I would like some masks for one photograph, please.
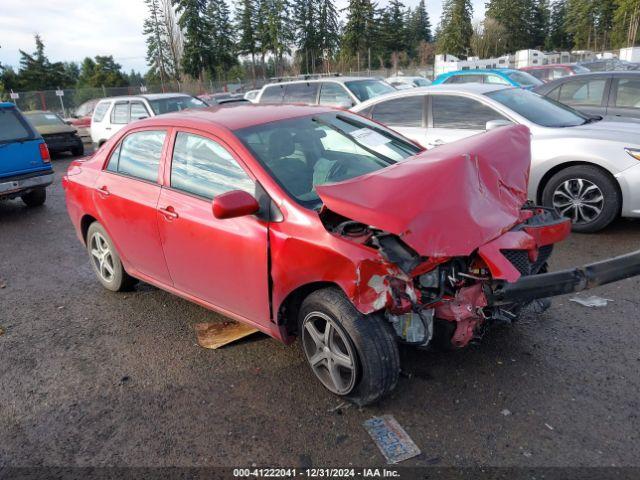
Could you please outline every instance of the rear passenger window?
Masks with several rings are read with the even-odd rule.
[[[284,102],[289,103],[295,103],[316,104],[317,100],[318,83],[295,83],[286,85],[285,89]]]
[[[183,132],[179,132],[176,138],[171,169],[171,187],[192,194],[212,200],[217,195],[234,190],[243,190],[254,195],[255,191],[254,182],[240,166],[226,149],[216,142],[210,139],[196,135]]]
[[[459,96],[441,95],[432,95],[432,104],[433,128],[465,129],[474,130],[485,130],[487,122],[491,120],[507,120],[506,118],[489,107],[475,100]]]
[[[0,142],[5,142],[30,138],[32,135],[17,115],[21,115],[13,108],[0,108]]]
[[[336,106],[344,106],[352,104],[352,99],[346,91],[341,85],[334,83],[328,82],[323,84],[322,82],[319,102],[321,105]]]
[[[606,81],[606,79],[583,80],[569,81],[563,84],[560,89],[559,101],[571,106],[600,106],[602,102]]]
[[[129,105],[126,101],[122,103],[116,103],[113,110],[111,114],[111,124],[125,124],[129,123]]]
[[[381,123],[392,126],[419,127],[423,127],[424,101],[425,96],[420,95],[395,99],[377,104],[374,108],[372,118]]]
[[[158,170],[163,146],[166,135],[166,131],[143,131],[130,134],[123,141],[119,150],[118,164],[117,169],[118,173],[152,182],[157,182]]]
[[[450,84],[476,83],[482,83],[483,81],[482,75],[474,74],[466,74],[462,75],[455,75],[449,78],[445,83]]]
[[[280,85],[273,86],[265,87],[265,88],[260,98],[260,103],[282,103],[283,99],[284,92],[284,88]]]
[[[640,79],[620,79],[618,82],[618,86],[615,106],[625,108],[640,108]]]
[[[104,118],[109,108],[110,104],[110,102],[100,102],[95,109],[93,117],[93,121],[97,122],[101,122]]]

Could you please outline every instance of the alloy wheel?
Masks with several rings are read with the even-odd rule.
[[[561,215],[571,218],[574,224],[585,224],[594,221],[601,213],[604,206],[604,197],[602,192],[597,185],[585,179],[579,178],[575,178],[564,181],[556,188],[553,194],[553,206]]]
[[[90,252],[97,271],[101,278],[106,282],[110,282],[113,280],[115,272],[113,255],[109,245],[104,236],[100,232],[96,232],[91,236],[90,247]]]
[[[315,374],[327,389],[339,395],[346,395],[352,390],[355,384],[357,371],[355,353],[348,339],[334,320],[324,313],[315,311],[308,314],[302,324],[302,340],[304,352],[311,367]]]

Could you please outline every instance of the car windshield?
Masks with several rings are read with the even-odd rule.
[[[64,121],[57,115],[53,113],[45,112],[39,113],[26,112],[25,115],[32,124],[37,127],[52,126],[56,126],[65,125]]]
[[[326,113],[317,115],[278,121],[238,130],[234,132],[284,190],[303,206],[317,210],[322,204],[314,188],[318,185],[346,180],[381,169],[420,152],[420,148],[380,125],[347,113]]]
[[[574,73],[579,74],[585,73],[589,73],[590,71],[589,69],[579,65],[575,65],[571,67]]]
[[[520,71],[514,71],[506,74],[511,80],[517,83],[522,86],[527,87],[534,86],[538,86],[543,84],[543,82],[532,75],[526,72]]]
[[[368,80],[362,80],[345,82],[345,86],[354,94],[359,101],[363,102],[367,100],[387,93],[394,92],[395,90],[391,85],[379,80],[370,79]]]
[[[484,94],[510,109],[532,122],[541,126],[548,127],[569,127],[581,125],[590,122],[589,118],[581,114],[572,108],[548,98],[526,90],[514,88],[512,89],[502,89]]]
[[[431,83],[430,81],[426,79],[418,78],[413,81],[414,85],[418,87],[423,87],[431,85]]]
[[[204,108],[208,106],[205,102],[197,98],[185,95],[172,97],[149,100],[149,102],[153,110],[156,115],[184,110],[190,108]]]

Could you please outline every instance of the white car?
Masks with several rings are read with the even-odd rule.
[[[617,217],[640,217],[640,123],[610,122],[585,116],[567,106],[523,89],[484,84],[446,85],[400,91],[356,106],[352,110],[386,125],[428,148],[434,147],[512,123],[525,125],[530,129],[532,137],[532,160],[529,183],[529,198],[538,203],[551,207],[573,220],[575,232],[595,232],[605,227]]]
[[[431,81],[421,76],[411,76],[397,75],[386,78],[386,82],[398,90],[409,89],[413,88],[426,87],[431,85]]]
[[[337,76],[317,79],[294,80],[268,84],[263,87],[255,101],[257,103],[279,104],[284,103],[300,103],[312,105],[320,105],[344,108],[350,108],[369,99],[396,91],[392,86],[381,80],[365,77],[343,77]]]
[[[164,94],[150,94],[130,96],[109,97],[102,100],[95,107],[91,121],[91,138],[94,145],[100,146],[108,140],[117,132],[130,122],[166,113],[178,111],[190,108],[203,108],[209,106],[204,101],[186,94],[174,93],[166,93]]]

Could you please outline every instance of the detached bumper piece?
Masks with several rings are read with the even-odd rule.
[[[602,261],[571,269],[555,272],[522,277],[514,283],[506,283],[493,290],[489,300],[489,304],[495,306],[532,301],[536,299],[550,297],[577,292],[640,275],[640,250],[634,252]]]

